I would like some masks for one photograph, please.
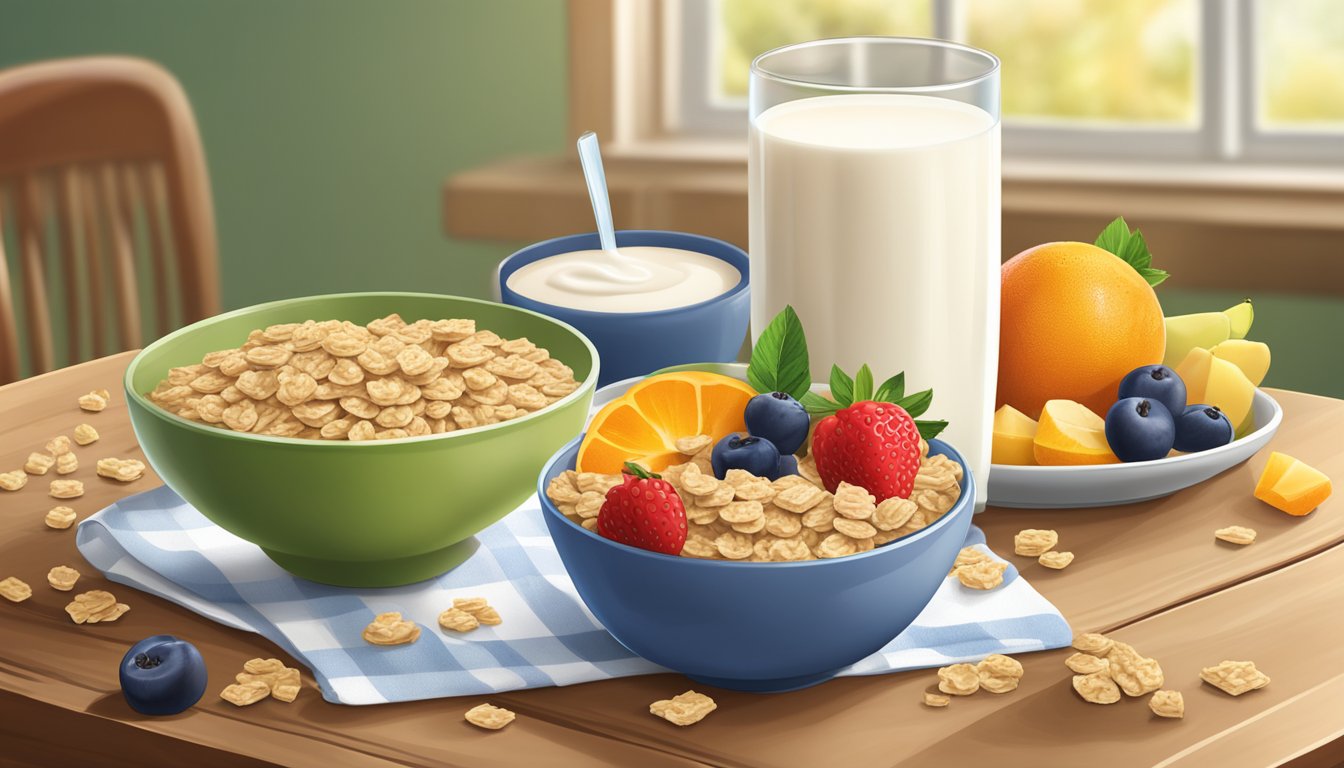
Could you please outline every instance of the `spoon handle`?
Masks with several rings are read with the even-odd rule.
[[[581,164],[590,197],[602,249],[611,253],[617,250],[613,220],[597,135],[590,131],[579,137],[577,144]]]

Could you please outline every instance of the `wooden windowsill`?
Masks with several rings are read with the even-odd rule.
[[[1236,173],[1208,168],[1167,166],[1150,174],[1134,166],[1107,173],[1104,168],[1083,168],[1007,162],[1003,181],[1004,247],[1007,256],[1031,244],[1053,239],[1087,238],[1117,214],[1125,216],[1184,262],[1181,283],[1187,287],[1242,288],[1249,273],[1265,288],[1312,293],[1344,294],[1344,182],[1328,173],[1253,171]],[[443,187],[443,217],[446,233],[454,237],[528,242],[592,229],[592,215],[577,159],[571,155],[508,159],[464,171],[449,178]],[[686,230],[747,246],[747,173],[743,160],[617,155],[607,160],[606,171],[617,228]],[[1263,263],[1268,254],[1276,259],[1272,268]]]

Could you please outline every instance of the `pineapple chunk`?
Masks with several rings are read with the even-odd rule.
[[[1220,343],[1211,349],[1212,356],[1226,360],[1238,366],[1254,386],[1259,386],[1264,379],[1270,367],[1271,356],[1269,346],[1262,342],[1257,342],[1240,339],[1233,339]]]
[[[1033,441],[1038,427],[1037,422],[1006,403],[995,413],[993,426],[992,449],[992,463],[1004,465],[1034,465]]]
[[[1070,400],[1050,400],[1045,404],[1033,443],[1033,454],[1036,462],[1042,465],[1082,465],[1120,463],[1118,459],[1111,450],[1104,431],[1104,420],[1083,405]]]
[[[1283,453],[1272,452],[1254,491],[1255,497],[1290,515],[1303,516],[1317,508],[1332,492],[1329,478],[1316,469]]]
[[[1213,405],[1221,409],[1233,425],[1243,425],[1250,414],[1256,387],[1242,370],[1231,362],[1215,356],[1208,350],[1196,347],[1191,350],[1175,370],[1187,387],[1187,403]]]

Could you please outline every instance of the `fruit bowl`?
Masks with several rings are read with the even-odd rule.
[[[1257,389],[1252,404],[1253,432],[1226,445],[1201,452],[1177,455],[1150,461],[1110,464],[1070,466],[1025,466],[993,464],[988,480],[988,503],[993,506],[1020,508],[1083,508],[1129,504],[1163,497],[1204,481],[1245,461],[1266,445],[1278,429],[1283,414],[1280,405],[1264,391]]]
[[[135,433],[151,465],[170,487],[214,523],[261,547],[272,560],[296,575],[323,583],[361,587],[394,586],[431,578],[463,562],[475,549],[474,535],[516,507],[531,493],[531,479],[556,449],[584,428],[598,368],[597,352],[573,327],[531,311],[468,298],[414,293],[354,293],[284,300],[233,311],[188,326],[151,343],[132,360],[125,375],[126,396]],[[393,312],[412,318],[473,317],[481,327],[511,338],[526,336],[572,367],[581,384],[576,391],[544,409],[498,424],[421,437],[357,442],[274,437],[231,431],[184,419],[156,406],[144,396],[174,367],[199,361],[206,352],[237,346],[251,330],[278,323],[337,318],[362,323]]]
[[[793,690],[822,682],[881,648],[912,624],[945,579],[964,541],[972,517],[975,482],[960,453],[940,440],[930,440],[930,453],[948,456],[964,468],[959,501],[930,526],[864,553],[835,559],[765,563],[686,558],[647,551],[606,539],[568,520],[547,497],[546,487],[554,477],[573,467],[582,436],[561,449],[540,473],[538,489],[543,515],[557,549],[581,598],[608,631],[633,653],[706,684],[729,689],[762,692]],[[595,400],[606,403],[640,379],[628,379],[602,388]],[[740,375],[741,366],[690,366],[694,369]]]

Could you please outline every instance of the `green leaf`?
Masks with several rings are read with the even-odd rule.
[[[839,409],[838,404],[819,395],[813,392],[807,392],[798,400],[811,415],[830,415]]]
[[[917,421],[915,423],[922,438],[926,441],[931,440],[936,437],[948,426],[948,422],[944,420],[928,421]]]
[[[856,374],[854,381],[853,400],[855,402],[871,400],[873,395],[873,376],[871,370],[867,364],[863,364]]]
[[[886,402],[895,402],[903,397],[905,384],[904,379],[904,373],[902,372],[890,378],[881,384],[878,388],[873,399],[877,401]]]
[[[631,474],[638,478],[645,479],[657,479],[662,476],[655,473],[651,473],[641,465],[631,461],[624,462],[625,473]]]
[[[927,390],[921,391],[895,401],[895,403],[904,409],[913,417],[917,417],[926,412],[932,402],[933,394],[932,388]]]
[[[1166,271],[1150,267],[1152,256],[1142,232],[1138,230],[1131,232],[1123,217],[1117,217],[1097,237],[1095,245],[1115,255],[1131,265],[1150,286],[1155,286],[1166,280],[1169,275]]]
[[[854,402],[854,381],[837,365],[833,365],[829,381],[832,398],[842,407],[850,405]]]
[[[800,320],[792,307],[788,305],[775,317],[760,335],[753,347],[747,373],[748,382],[761,394],[780,390],[798,399],[808,391],[811,381],[808,352],[804,331]]]

